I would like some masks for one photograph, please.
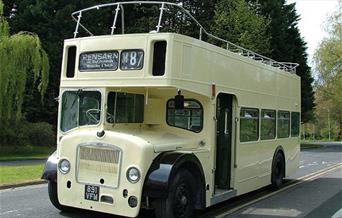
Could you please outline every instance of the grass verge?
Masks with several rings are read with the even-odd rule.
[[[301,143],[301,149],[309,149],[318,148],[322,147],[322,145],[317,143]]]
[[[46,158],[52,153],[56,150],[56,148],[52,146],[21,146],[16,147],[10,146],[3,146],[1,147],[0,148],[1,152],[0,153],[0,161],[24,160],[44,159]]]
[[[16,184],[24,182],[26,182],[34,180],[39,180],[42,174],[44,166],[44,164],[31,164],[33,165],[17,166],[0,166],[0,185],[9,184]]]

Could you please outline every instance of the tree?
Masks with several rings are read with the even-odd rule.
[[[271,20],[268,32],[271,36],[270,45],[272,51],[270,55],[271,58],[278,61],[299,63],[296,73],[301,77],[301,100],[302,122],[308,122],[309,120],[313,120],[314,97],[313,86],[312,88],[313,79],[311,74],[311,70],[307,63],[306,43],[304,41],[301,37],[298,27],[299,16],[295,9],[295,3],[286,5],[285,0],[250,0],[257,5],[257,11]]]
[[[258,15],[255,9],[252,4],[248,4],[245,0],[222,0],[217,3],[216,7],[213,27],[213,31],[215,35],[251,50],[264,55],[268,55],[271,51],[270,46],[270,36],[267,32],[269,22],[264,16]]]
[[[294,5],[286,6],[283,0],[246,0],[247,3],[242,0],[175,0],[171,2],[182,3],[184,7],[192,13],[207,30],[244,47],[265,55],[270,55],[274,60],[298,62],[300,66],[297,72],[302,78],[302,109],[303,121],[308,120],[313,104],[312,78],[310,74],[310,69],[306,63],[305,44],[300,37],[297,25],[298,16],[294,9]],[[37,91],[27,92],[24,101],[26,117],[31,121],[45,121],[56,124],[57,119],[57,104],[53,99],[58,96],[62,57],[63,39],[72,38],[75,27],[75,23],[71,20],[70,15],[74,11],[100,3],[98,0],[69,1],[65,0],[56,1],[50,0],[39,1],[31,0],[17,0],[18,12],[14,18],[10,19],[11,33],[13,34],[22,31],[34,32],[40,37],[43,47],[49,56],[51,71],[49,75],[49,86],[44,99],[44,105],[39,101],[40,95]],[[134,14],[134,7],[125,10],[127,32],[133,32],[140,29],[137,24],[143,24],[142,30],[151,30],[155,28],[156,23],[155,19],[151,20],[143,14]],[[109,31],[108,26],[98,22],[101,18],[107,22],[113,22],[113,9],[108,10],[108,14],[104,15],[105,9],[93,12],[101,16],[87,16],[85,12],[82,21],[92,22],[92,31],[101,33]],[[198,37],[199,31],[198,27],[188,25],[190,32],[180,31]],[[5,11],[9,15],[12,0],[5,0]],[[158,10],[145,7],[157,15]],[[133,29],[128,29],[129,24],[133,24]],[[108,0],[101,3],[113,2]],[[120,24],[120,15],[118,22]]]
[[[104,1],[94,0],[73,1],[65,0],[56,1],[52,0],[37,1],[33,0],[18,0],[16,2],[18,9],[16,16],[9,20],[12,34],[24,31],[35,32],[41,40],[42,46],[49,56],[50,71],[49,78],[49,85],[45,94],[43,103],[39,100],[40,94],[34,90],[25,92],[26,96],[23,103],[26,116],[29,121],[46,121],[53,124],[57,123],[57,104],[54,99],[58,96],[62,57],[63,41],[65,39],[72,38],[75,25],[70,16],[72,12],[101,3],[106,3],[113,2],[108,0]],[[185,7],[208,28],[213,17],[215,1],[207,0],[200,1],[180,0],[175,0],[172,2],[180,3],[182,2]],[[156,20],[151,21],[150,27],[145,19],[139,20],[140,16],[135,13],[134,7],[127,7],[125,11],[127,32],[131,32],[138,31],[140,27],[135,25],[136,23],[144,25],[144,31],[147,27],[150,31],[155,28]],[[113,14],[111,9],[108,14],[104,14],[101,8],[101,12],[95,11],[98,17],[88,16],[86,12],[82,18],[82,22],[91,21],[94,32],[103,33],[105,30],[107,35],[109,31],[108,27],[97,21],[101,18],[109,22],[113,22]],[[9,17],[13,1],[5,0],[5,12]],[[133,29],[128,29],[130,25],[128,24],[133,24]],[[194,34],[198,35],[198,28]],[[120,24],[120,15],[118,22]]]
[[[0,0],[0,79],[0,122],[2,123],[2,127],[10,121],[19,121],[22,117],[22,107],[24,99],[24,95],[27,85],[31,87],[37,87],[39,93],[43,96],[48,86],[49,64],[47,53],[41,48],[41,43],[37,35],[29,32],[19,32],[18,34],[10,35],[9,32],[9,26],[3,14],[3,2]],[[33,79],[31,84],[27,84],[27,81],[30,76],[30,73]]]
[[[326,27],[329,36],[322,41],[319,46],[314,55],[315,69],[319,76],[317,87],[316,113],[318,118],[321,118],[317,121],[322,122],[320,119],[326,120],[325,118],[328,111],[331,119],[337,122],[338,130],[338,139],[342,140],[342,42],[342,1],[340,0],[338,9],[328,20]]]

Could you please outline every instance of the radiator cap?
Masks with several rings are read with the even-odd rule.
[[[97,135],[97,137],[101,138],[105,135],[105,131],[103,129],[102,131],[98,131],[96,135]]]

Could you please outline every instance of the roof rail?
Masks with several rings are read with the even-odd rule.
[[[216,36],[210,33],[193,17],[189,11],[182,7],[182,4],[170,3],[171,2],[148,1],[130,1],[128,2],[122,2],[102,4],[97,5],[73,12],[71,16],[76,23],[76,27],[74,33],[74,38],[76,38],[80,27],[87,32],[91,36],[95,35],[85,27],[81,22],[82,14],[85,12],[92,10],[99,10],[100,8],[116,6],[115,13],[112,26],[110,28],[110,33],[112,36],[117,28],[116,25],[120,10],[121,12],[121,24],[122,34],[126,33],[125,32],[124,13],[124,5],[159,5],[159,17],[155,32],[159,33],[162,27],[162,20],[165,10],[168,10],[168,7],[174,7],[178,9],[185,14],[190,17],[193,22],[198,26],[199,30],[199,40],[202,40],[204,34],[210,38],[214,39],[223,43],[226,45],[226,50],[233,52],[260,62],[273,67],[292,73],[296,74],[296,68],[300,65],[296,63],[284,62],[279,62],[237,45],[226,40]]]

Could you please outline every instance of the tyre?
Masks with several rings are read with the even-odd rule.
[[[275,157],[273,161],[272,167],[271,182],[271,186],[273,190],[275,190],[279,189],[282,185],[284,180],[285,174],[285,160],[283,155],[279,152],[278,152]]]
[[[164,199],[157,199],[155,203],[155,213],[157,218],[189,218],[193,216],[194,209],[195,195],[195,191],[194,189],[195,185],[195,181],[191,173],[186,170],[180,170],[176,175],[171,183],[168,195],[168,197]]]
[[[57,183],[52,181],[49,181],[48,184],[48,190],[49,198],[52,204],[58,209],[62,211],[68,211],[69,209],[69,207],[64,206],[59,203],[57,192]]]

